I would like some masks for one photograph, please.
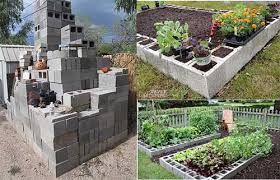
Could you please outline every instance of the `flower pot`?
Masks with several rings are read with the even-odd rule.
[[[46,60],[42,59],[38,60],[37,60],[35,64],[36,71],[37,70],[42,70],[47,69],[47,64]]]
[[[158,8],[160,5],[161,4],[157,1],[155,2],[155,6]]]
[[[202,66],[203,66],[207,65],[211,63],[211,52],[208,56],[204,57],[195,57],[194,55],[194,61],[196,61],[197,65]]]
[[[149,5],[144,5],[142,6],[141,7],[142,12],[143,11],[148,10],[150,9]]]
[[[103,73],[108,73],[110,70],[110,68],[106,67],[102,67],[101,70]]]

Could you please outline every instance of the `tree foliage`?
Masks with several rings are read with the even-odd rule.
[[[115,0],[116,8],[116,10],[120,11],[122,10],[128,14],[132,14],[135,10],[136,8],[137,0]]]
[[[103,41],[103,40],[102,36],[106,33],[107,29],[105,27],[101,26],[95,26],[92,21],[92,20],[89,16],[85,16],[78,14],[76,18],[76,21],[77,25],[83,26],[84,28],[85,35],[85,39],[91,40],[95,42],[95,43],[98,48]]]
[[[0,43],[3,44],[26,44],[27,42],[26,37],[27,39],[28,34],[32,29],[33,25],[30,21],[26,21],[22,26],[16,33],[12,33],[21,22],[22,24],[21,13],[23,10],[23,1],[21,0],[1,0],[0,3]]]

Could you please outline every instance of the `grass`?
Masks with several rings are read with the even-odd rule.
[[[179,179],[179,178],[175,176],[156,163],[151,161],[150,159],[145,153],[138,151],[138,179]]]
[[[194,92],[188,87],[184,85],[181,84],[175,80],[170,77],[165,76],[163,73],[161,73],[150,65],[141,61],[142,60],[138,60],[136,64],[136,70],[137,68],[135,79],[135,86],[137,90],[137,97],[144,99],[152,99],[150,98],[156,99],[160,98],[171,99],[200,99],[203,97],[198,94]]]
[[[280,32],[273,40],[248,63],[214,98],[223,99],[276,99],[280,97],[280,73],[279,69],[280,65]],[[137,74],[136,78],[137,82],[138,98],[159,98],[186,99],[184,98],[193,99],[201,99],[202,97],[193,91],[187,86],[181,84],[169,77],[167,77],[149,65],[138,60],[137,67]],[[181,1],[179,2],[169,1],[168,4],[173,4],[203,8],[224,9],[231,9],[239,2],[191,2]],[[148,3],[151,7],[155,4],[151,2],[138,1],[138,9],[140,9],[142,5]],[[260,5],[255,2],[246,2],[251,7]],[[156,92],[159,90],[166,93],[152,93],[150,92]]]
[[[230,10],[234,8],[236,4],[241,3],[237,1],[233,2],[222,2],[224,1],[219,2],[201,1],[180,1],[168,0],[170,1],[165,1],[165,4],[170,4],[175,5],[192,7],[209,9],[224,10]],[[152,1],[140,1],[138,0],[137,5],[137,10],[139,11],[141,10],[141,6],[146,4],[149,5],[150,8],[155,7],[155,3]],[[255,7],[260,6],[260,3],[256,2],[241,2],[252,8]]]

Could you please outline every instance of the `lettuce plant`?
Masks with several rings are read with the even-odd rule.
[[[188,24],[186,23],[182,26],[179,21],[173,22],[175,21],[164,21],[166,22],[157,23],[155,24],[157,32],[157,41],[160,47],[162,53],[169,53],[173,48],[176,49],[180,47],[183,40],[188,38]]]

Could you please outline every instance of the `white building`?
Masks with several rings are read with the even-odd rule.
[[[14,73],[16,69],[19,65],[19,57],[20,51],[25,50],[33,51],[34,47],[35,46],[17,45],[0,45],[0,103],[4,105],[11,94],[11,90],[13,85],[14,77]]]

